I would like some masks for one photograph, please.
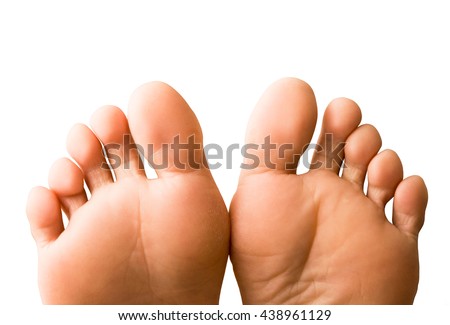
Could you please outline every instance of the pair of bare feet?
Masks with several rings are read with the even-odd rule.
[[[373,125],[361,125],[361,111],[353,101],[339,98],[331,102],[324,114],[322,129],[312,163],[313,168],[303,175],[297,175],[294,166],[310,141],[316,124],[317,112],[314,94],[309,86],[300,80],[289,78],[275,82],[265,93],[257,105],[249,123],[246,143],[262,144],[268,135],[276,145],[292,144],[294,149],[285,151],[256,149],[253,153],[260,163],[256,168],[242,170],[237,190],[228,212],[209,170],[201,163],[195,168],[177,168],[174,155],[168,154],[168,166],[157,170],[158,178],[149,180],[143,170],[137,150],[125,151],[123,145],[107,152],[121,162],[114,170],[105,169],[102,145],[123,144],[124,135],[131,134],[136,144],[142,146],[146,155],[153,144],[155,160],[163,161],[164,144],[171,144],[177,136],[185,144],[192,135],[200,146],[176,158],[183,162],[204,162],[201,128],[194,114],[180,95],[166,84],[156,82],[143,85],[135,91],[130,102],[128,118],[117,108],[109,106],[100,109],[92,116],[91,129],[84,125],[76,125],[69,134],[67,148],[75,163],[65,158],[58,160],[50,170],[49,188],[37,187],[30,192],[27,213],[39,253],[39,284],[43,303],[82,304],[218,304],[227,259],[230,255],[243,302],[247,304],[400,304],[413,302],[419,280],[418,234],[423,224],[428,192],[423,181],[418,175],[403,179],[402,164],[395,152],[388,150],[379,153],[382,139]],[[387,220],[384,210],[387,202],[394,197],[392,224]],[[345,148],[335,156],[330,152],[343,143]],[[61,209],[68,216],[68,226],[64,227]],[[365,194],[362,187],[368,172],[368,190]],[[84,181],[91,194],[89,200],[84,188]],[[346,167],[340,172],[344,157]]]

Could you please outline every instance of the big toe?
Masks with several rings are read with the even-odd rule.
[[[137,88],[131,97],[129,105],[129,126],[134,139],[139,149],[143,151],[147,160],[157,172],[158,176],[163,176],[168,173],[182,173],[188,171],[207,171],[204,160],[201,128],[195,115],[181,95],[168,85],[162,82],[149,82]]]
[[[317,116],[317,108],[314,94],[310,86],[305,82],[295,78],[284,78],[273,83],[264,93],[254,109],[247,128],[246,145],[248,149],[255,149],[246,155],[243,166],[244,173],[252,173],[256,171],[265,171],[270,170],[285,173],[295,173],[300,156],[305,150],[310,141],[315,128]]]

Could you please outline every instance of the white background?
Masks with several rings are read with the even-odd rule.
[[[330,100],[342,96],[354,99],[363,109],[363,122],[374,124],[383,136],[383,147],[395,149],[403,160],[405,175],[420,174],[427,182],[430,198],[426,224],[420,236],[421,277],[416,306],[450,306],[449,283],[450,216],[448,211],[449,159],[448,117],[450,86],[449,11],[444,1],[379,1],[370,3],[359,1],[183,1],[71,1],[1,1],[0,6],[0,111],[1,152],[0,269],[0,303],[11,307],[40,305],[37,281],[36,253],[25,214],[26,197],[31,186],[47,184],[47,171],[54,160],[65,155],[65,141],[68,130],[76,122],[88,123],[91,112],[103,104],[115,104],[126,111],[129,94],[146,81],[161,80],[170,84],[182,94],[194,110],[203,128],[205,143],[243,143],[246,124],[250,113],[263,90],[279,77],[294,76],[309,82],[316,94],[320,115]],[[228,205],[237,183],[239,158],[236,154],[232,171],[222,168],[214,171],[214,176]],[[230,267],[228,267],[220,303],[227,306],[240,305],[239,293]]]

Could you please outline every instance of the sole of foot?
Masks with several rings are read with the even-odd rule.
[[[408,304],[413,302],[419,281],[418,234],[423,224],[427,200],[427,191],[424,181],[418,176],[403,178],[402,162],[393,150],[380,151],[381,138],[376,128],[370,125],[360,125],[362,113],[357,104],[350,99],[340,98],[332,101],[325,111],[321,131],[309,171],[300,175],[295,174],[298,161],[310,142],[315,128],[317,113],[315,97],[309,85],[298,79],[288,78],[277,81],[269,87],[256,106],[248,125],[246,142],[260,146],[243,163],[253,167],[242,171],[237,190],[231,205],[231,259],[244,304]],[[393,198],[392,224],[386,217],[385,205]],[[367,175],[368,191],[362,190]],[[270,142],[262,146],[268,138]]]
[[[160,82],[152,82],[139,87],[130,99],[128,118],[115,106],[102,107],[91,118],[91,128],[81,124],[75,125],[68,135],[67,148],[73,160],[63,158],[55,162],[49,173],[49,188],[35,187],[28,196],[27,213],[33,235],[37,243],[39,266],[39,286],[43,302],[53,304],[214,304],[218,302],[229,249],[229,220],[227,210],[209,170],[204,163],[201,129],[196,117],[182,97],[172,87]],[[144,170],[142,156],[146,157],[156,170],[158,179],[148,179]],[[66,228],[63,223],[62,210],[69,220]],[[89,200],[85,188],[91,193]],[[108,154],[106,159],[103,150]]]

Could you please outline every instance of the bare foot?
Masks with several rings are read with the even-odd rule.
[[[331,102],[324,115],[322,131],[318,143],[323,150],[317,150],[312,161],[312,169],[302,175],[296,175],[295,166],[306,145],[311,140],[317,117],[315,97],[310,87],[298,79],[283,79],[272,85],[265,93],[255,109],[248,126],[246,143],[262,144],[268,134],[277,148],[270,151],[260,149],[256,152],[260,162],[257,169],[242,170],[238,188],[231,205],[231,258],[244,304],[408,304],[413,302],[419,280],[418,234],[423,224],[427,198],[427,190],[422,179],[416,175],[403,180],[402,164],[395,152],[388,150],[378,153],[381,146],[381,138],[373,125],[360,125],[361,113],[359,108],[352,100],[341,98]],[[388,222],[384,211],[386,203],[394,197],[393,223]],[[283,144],[293,144],[293,150],[280,154],[278,148]],[[362,189],[368,171],[368,194]],[[345,142],[345,149],[339,155],[338,145]],[[344,155],[346,168],[339,174]],[[266,164],[269,157],[274,166]],[[250,164],[254,159],[245,161]]]
[[[201,164],[186,162],[202,162],[203,157],[201,129],[195,116],[181,96],[166,84],[155,82],[140,86],[131,97],[128,120],[118,108],[110,106],[101,108],[93,115],[91,123],[93,132],[84,125],[76,125],[69,134],[67,147],[70,154],[80,167],[68,159],[58,160],[51,169],[49,177],[50,189],[39,187],[32,190],[28,201],[27,214],[38,249],[39,261],[39,284],[43,303],[56,304],[217,304],[229,249],[229,222],[226,208],[209,170]],[[127,150],[125,136],[131,133],[134,140],[145,149],[145,154],[148,158],[149,144],[153,144],[156,154],[151,158],[159,165],[164,162],[164,144],[173,144],[178,134],[180,143],[188,143],[189,136],[194,136],[197,148],[181,151],[178,158],[173,154],[176,150],[169,150],[166,168],[157,170],[158,179],[148,180],[136,150]],[[99,140],[105,145],[115,144],[109,150],[110,163],[116,165],[114,171],[117,180],[113,181],[111,170],[105,167]],[[65,230],[62,222],[61,207],[70,220]],[[84,180],[92,194],[88,201],[83,186]],[[188,168],[178,168],[184,163]]]

